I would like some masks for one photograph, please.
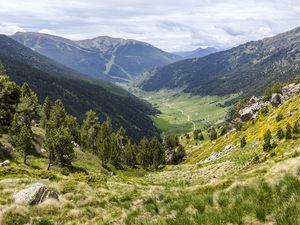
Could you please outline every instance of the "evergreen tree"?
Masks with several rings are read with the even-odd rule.
[[[36,94],[30,89],[29,85],[25,82],[21,88],[21,93],[20,102],[17,107],[17,112],[19,119],[23,125],[25,125],[30,131],[32,120],[37,117],[38,113],[38,109],[39,105],[38,104],[38,100]]]
[[[80,135],[81,139],[81,143],[82,147],[86,149],[91,149],[94,153],[95,151],[95,144],[96,138],[99,132],[101,126],[96,112],[91,110],[86,113],[86,118],[85,118],[81,127]]]
[[[76,117],[69,115],[68,114],[65,118],[65,128],[66,126],[69,130],[72,136],[74,141],[78,143],[79,141],[80,143],[80,128]]]
[[[291,139],[292,137],[292,129],[290,124],[288,123],[286,127],[286,131],[285,136],[286,139]]]
[[[17,138],[20,132],[21,126],[19,123],[19,120],[17,114],[14,114],[13,120],[9,128],[9,134],[10,140],[13,146],[16,146],[17,142]]]
[[[27,156],[32,152],[33,148],[31,132],[24,124],[20,129],[20,132],[17,138],[17,149],[23,156],[24,160],[24,164],[28,163],[27,162]]]
[[[157,137],[153,137],[149,144],[150,151],[152,152],[151,157],[152,155],[152,163],[155,169],[157,169],[159,165],[165,163],[164,150],[162,146],[158,140]]]
[[[137,153],[137,148],[135,144],[131,143],[131,141],[129,141],[125,146],[122,153],[122,163],[130,167],[134,167],[136,165],[137,161],[136,157]]]
[[[244,135],[240,141],[240,147],[243,148],[245,147],[247,143],[246,140],[245,136]]]
[[[44,101],[42,108],[41,124],[43,128],[46,128],[46,126],[50,118],[52,106],[51,102],[48,96],[47,96]]]
[[[140,142],[138,148],[138,154],[137,159],[138,163],[144,167],[151,165],[151,159],[152,157],[151,152],[149,148],[149,142],[147,138],[145,136]]]
[[[263,150],[267,152],[271,150],[272,148],[271,142],[272,136],[271,132],[269,131],[271,130],[267,130],[267,131],[264,135],[264,139]]]
[[[0,132],[2,131],[3,132],[5,128],[9,126],[11,123],[13,119],[20,96],[20,90],[16,83],[10,81],[8,77],[5,75],[5,71],[3,66],[4,65],[0,64]]]
[[[54,105],[51,109],[50,114],[50,118],[47,127],[47,129],[52,130],[60,128],[61,126],[65,126],[65,120],[67,115],[63,104],[61,100],[56,100]]]
[[[59,129],[51,130],[49,131],[45,145],[49,150],[49,159],[48,170],[52,164],[55,163],[60,166],[65,166],[70,164],[73,158],[74,151],[73,148],[72,140],[72,136],[68,128],[62,127],[57,128]]]
[[[98,134],[95,141],[95,147],[96,153],[101,160],[103,165],[107,164],[110,160],[111,146],[111,142],[110,138],[107,138],[103,139],[99,132]]]
[[[209,136],[211,141],[212,141],[216,139],[217,139],[217,133],[215,129],[216,128],[211,128],[209,131]]]
[[[285,135],[285,134],[282,128],[281,127],[277,130],[277,134],[276,135],[279,140],[280,140],[284,139]]]

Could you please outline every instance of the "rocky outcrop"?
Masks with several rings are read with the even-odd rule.
[[[22,190],[16,194],[14,195],[15,201],[16,203],[30,205],[35,205],[41,203],[47,199],[52,198],[59,200],[58,199],[58,195],[56,192],[48,190],[46,186],[44,184],[40,183],[36,183],[31,186],[27,188]]]
[[[282,88],[282,90],[283,100],[286,101],[291,98],[298,94],[300,90],[300,83],[297,84],[293,83],[289,85]]]
[[[231,144],[229,145],[227,145],[223,150],[219,152],[215,152],[210,155],[209,157],[204,160],[197,163],[197,165],[199,165],[213,161],[214,161],[224,156],[230,152],[235,149],[235,146]]]
[[[283,97],[284,96],[279,93],[273,93],[271,97],[271,100],[270,101],[273,107],[277,107],[284,102]]]
[[[253,118],[257,118],[259,110],[269,106],[269,102],[264,102],[261,98],[253,97],[249,100],[249,101],[247,106],[239,111],[239,116],[242,120],[243,121],[247,121]]]
[[[11,164],[9,160],[5,160],[4,162],[0,163],[0,167],[10,166]]]

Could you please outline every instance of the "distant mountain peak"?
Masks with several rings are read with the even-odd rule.
[[[175,54],[179,56],[186,58],[184,59],[193,58],[199,58],[204,57],[210,54],[215,53],[221,50],[218,49],[213,47],[200,47],[194,50],[190,51],[173,52],[173,54]]]

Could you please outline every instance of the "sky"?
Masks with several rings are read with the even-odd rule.
[[[0,0],[0,33],[9,35],[19,31],[28,31],[41,32],[65,37],[74,40],[86,39],[104,35],[138,40],[146,42],[167,51],[180,51],[191,50],[201,47],[209,46],[223,49],[232,47],[252,40],[256,40],[287,31],[300,25],[300,0],[62,0]]]

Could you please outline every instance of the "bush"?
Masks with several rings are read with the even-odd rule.
[[[284,139],[285,135],[285,134],[282,128],[279,128],[276,135],[279,140],[280,140]]]
[[[263,150],[267,152],[269,152],[271,149],[275,147],[276,146],[271,144],[272,135],[270,131],[271,130],[267,130],[267,131],[264,135],[264,139]]]
[[[279,113],[278,115],[277,113],[276,120],[278,122],[280,121],[284,118],[282,113]]]

